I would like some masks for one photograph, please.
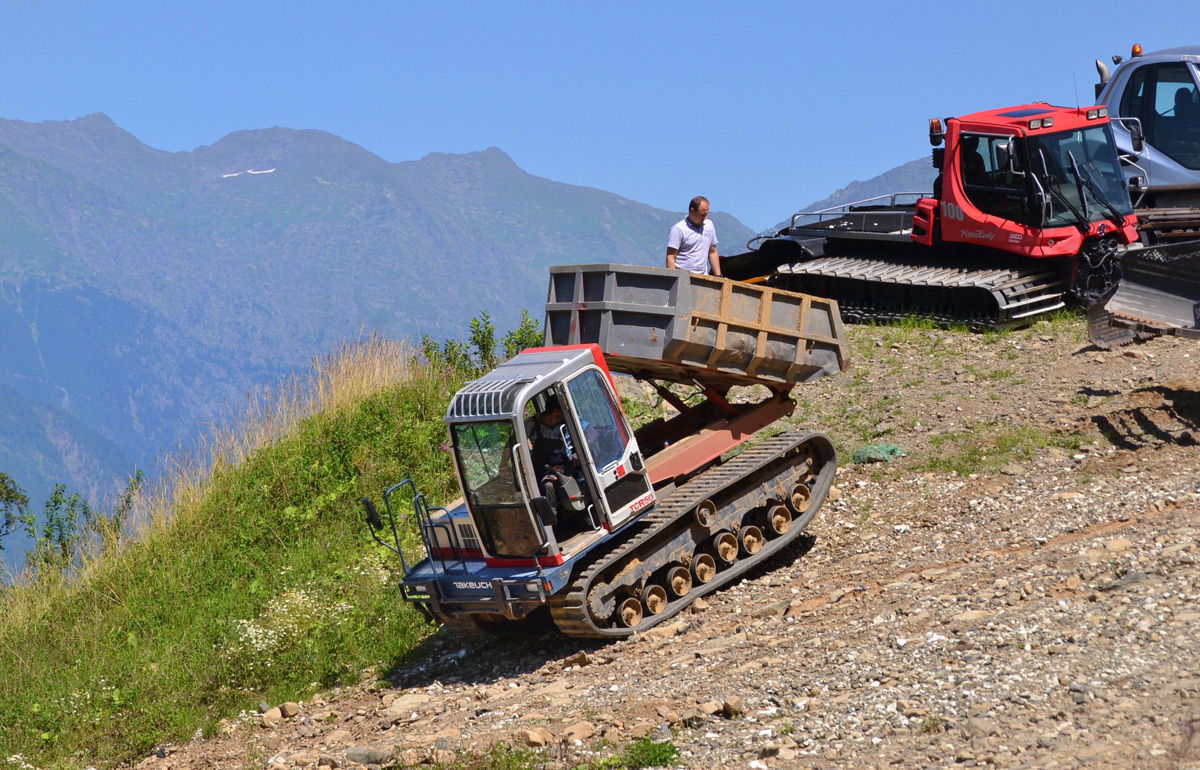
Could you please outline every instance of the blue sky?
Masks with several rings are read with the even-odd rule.
[[[1093,99],[1094,59],[1127,54],[1136,41],[1148,51],[1200,42],[1200,3],[1169,0],[1138,6],[1127,2],[914,3],[910,2],[750,3],[349,2],[57,3],[44,0],[0,0],[0,117],[30,121],[71,119],[101,111],[151,147],[180,152],[213,143],[231,131],[277,126],[322,129],[346,138],[390,161],[414,160],[432,152],[469,152],[499,146],[530,174],[606,190],[662,208],[680,211],[696,193],[756,229],[766,228],[850,182],[928,155],[927,119],[1037,100],[1069,105]]]

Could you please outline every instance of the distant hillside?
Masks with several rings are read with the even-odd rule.
[[[15,480],[30,499],[30,511],[41,512],[56,482],[66,484],[72,492],[80,492],[95,501],[101,501],[124,490],[133,463],[119,447],[79,419],[59,408],[26,398],[0,382],[0,470]],[[5,562],[14,567],[19,566],[18,556],[29,547],[30,541],[22,532],[15,532],[4,538],[0,561],[0,573]]]
[[[0,469],[14,479],[27,480],[21,486],[30,498],[33,509],[39,510],[51,491],[52,484],[38,483],[42,478],[55,480],[97,500],[123,489],[127,480],[126,472],[132,463],[121,449],[79,419],[58,408],[27,399],[8,386],[0,383]]]
[[[415,161],[391,163],[327,132],[279,128],[238,132],[192,152],[170,153],[148,147],[100,113],[67,122],[0,121],[0,382],[31,403],[49,405],[93,428],[127,457],[110,458],[147,465],[161,451],[192,440],[198,423],[229,413],[255,385],[268,384],[346,339],[377,329],[390,336],[463,337],[470,318],[487,309],[500,329],[515,327],[523,308],[539,318],[550,264],[592,262],[661,264],[668,227],[683,214],[656,209],[600,190],[564,184],[526,174],[499,148],[460,155],[436,153]],[[726,243],[743,242],[754,234],[731,217],[713,214]],[[40,418],[11,402],[9,418],[33,426]],[[24,479],[0,465],[27,490],[53,479]]]
[[[161,449],[174,447],[186,436],[194,435],[197,419],[214,419],[225,410],[223,404],[237,405],[254,382],[265,382],[270,368],[250,366],[231,353],[212,348],[187,329],[147,308],[145,303],[108,294],[90,284],[61,285],[47,276],[16,285],[0,283],[0,385],[6,385],[33,404],[51,407],[59,414],[73,416],[110,442],[110,451],[120,450],[124,466],[133,458],[144,465]],[[41,415],[28,413],[17,421],[42,423]],[[35,490],[40,485],[28,479],[21,484]],[[83,482],[82,478],[51,477],[64,481]],[[14,472],[0,464],[0,468],[20,480]]]
[[[802,210],[818,210],[898,192],[920,192],[931,193],[937,172],[928,156],[894,168],[866,181],[853,181],[826,198],[808,205]]]
[[[802,207],[796,211],[816,211],[898,192],[932,192],[933,182],[938,173],[933,167],[930,159],[927,157],[906,163],[865,181],[853,181],[825,198]],[[790,225],[790,218],[777,224],[774,229],[778,230]]]

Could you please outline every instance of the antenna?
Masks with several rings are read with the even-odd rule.
[[[1072,75],[1073,83],[1075,91],[1077,112],[1080,108],[1080,105],[1078,93],[1077,78],[1076,73],[1073,72]]]

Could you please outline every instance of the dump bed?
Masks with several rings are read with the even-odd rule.
[[[672,382],[691,383],[722,389],[735,385],[763,384],[778,392],[842,370],[849,360],[844,327],[835,301],[681,270],[613,264],[550,267],[551,278],[546,308],[545,341],[547,345],[598,344],[613,371]]]

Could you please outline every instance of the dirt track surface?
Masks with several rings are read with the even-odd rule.
[[[500,741],[536,745],[559,767],[604,755],[642,735],[675,743],[685,767],[802,768],[977,767],[1200,768],[1200,342],[1166,338],[1107,353],[1086,345],[1081,321],[1004,335],[850,328],[855,359],[849,372],[797,390],[796,424],[829,433],[843,452],[837,490],[809,529],[813,539],[664,628],[612,645],[581,643],[547,630],[513,639],[462,640],[439,632],[428,639],[412,662],[387,675],[295,706],[295,715],[248,715],[214,738],[167,749],[141,763],[144,768],[382,766],[438,761]],[[906,454],[886,464],[852,464],[852,450],[882,441],[900,446]]]

